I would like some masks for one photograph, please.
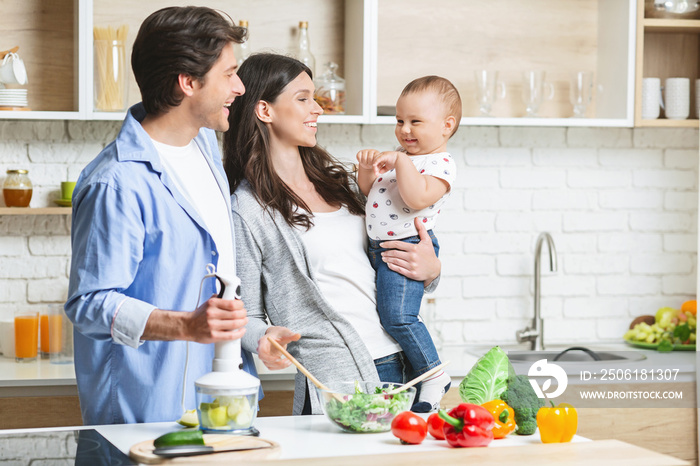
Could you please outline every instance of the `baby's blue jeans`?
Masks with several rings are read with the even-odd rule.
[[[439,356],[428,331],[424,324],[418,317],[422,298],[424,291],[424,283],[410,279],[389,269],[386,263],[382,260],[381,252],[385,250],[378,245],[385,240],[369,240],[369,256],[371,264],[376,271],[377,299],[377,308],[381,322],[386,331],[398,342],[416,374],[419,375],[440,364]],[[428,233],[431,238],[436,255],[439,251],[439,245],[434,233],[430,229]],[[418,235],[401,239],[401,241],[417,244],[421,241]]]

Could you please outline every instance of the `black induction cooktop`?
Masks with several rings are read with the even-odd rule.
[[[137,464],[113,445],[104,437],[94,429],[73,430],[42,432],[0,434],[0,465],[4,463],[37,466],[70,466],[133,465]]]

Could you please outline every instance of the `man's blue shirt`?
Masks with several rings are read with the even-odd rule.
[[[184,382],[186,409],[195,409],[194,380],[211,371],[215,345],[178,341],[139,341],[152,309],[192,311],[215,292],[215,280],[207,280],[199,297],[200,282],[209,263],[217,265],[218,250],[202,219],[165,170],[155,148],[140,123],[146,115],[142,105],[138,104],[129,110],[117,139],[108,145],[80,174],[73,196],[72,239],[72,256],[69,290],[66,312],[75,325],[75,367],[84,424],[104,424],[169,421],[178,419],[182,415],[181,399]],[[221,163],[216,136],[212,130],[201,129],[195,140],[210,166],[230,210],[229,186]],[[256,375],[251,355],[243,350],[244,370]],[[183,381],[187,357],[187,378]]]

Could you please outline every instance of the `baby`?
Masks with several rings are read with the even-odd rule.
[[[398,151],[381,152],[372,149],[362,150],[356,155],[359,163],[357,178],[361,190],[366,197],[366,230],[370,239],[369,256],[377,276],[377,307],[383,327],[401,346],[414,371],[420,375],[441,363],[427,328],[418,317],[425,283],[412,280],[390,269],[382,260],[380,243],[386,240],[400,240],[415,243],[420,241],[413,220],[417,217],[425,224],[437,255],[440,247],[432,231],[441,207],[449,196],[456,174],[456,166],[450,154],[446,152],[446,143],[457,130],[461,118],[462,106],[458,91],[449,80],[436,76],[426,76],[410,82],[403,90],[397,102],[395,134],[402,148]],[[417,412],[429,412],[438,408],[440,400],[450,386],[450,378],[443,370],[422,383],[418,402],[411,408]]]

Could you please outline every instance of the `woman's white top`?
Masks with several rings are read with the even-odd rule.
[[[400,351],[402,347],[382,328],[376,308],[376,274],[369,261],[367,254],[367,237],[364,233],[365,227],[364,218],[350,213],[345,206],[334,212],[313,214],[313,226],[307,231],[302,228],[298,230],[307,251],[310,265],[321,292],[330,305],[350,322],[361,337],[374,360]]]

